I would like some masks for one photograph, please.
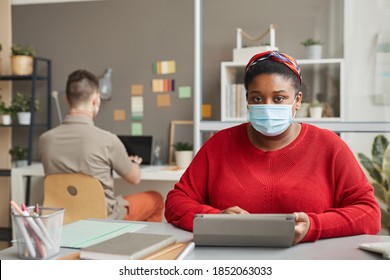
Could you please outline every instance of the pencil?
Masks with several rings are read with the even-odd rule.
[[[150,260],[157,259],[159,257],[163,256],[163,255],[173,251],[185,245],[181,243],[176,243],[176,244],[169,246],[148,256],[142,260]]]
[[[177,256],[176,260],[182,260],[190,253],[191,253],[195,246],[195,243],[193,242],[189,242],[182,252]]]
[[[27,248],[31,257],[34,258],[36,257],[36,252],[32,244],[32,242],[28,234],[26,226],[23,221],[22,219],[15,215],[15,220],[18,227],[24,239]],[[19,215],[23,217],[23,211],[19,208],[15,202],[11,200],[10,203],[12,207]],[[18,246],[21,246],[19,243]]]

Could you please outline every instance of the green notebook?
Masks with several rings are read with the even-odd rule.
[[[112,238],[128,232],[134,232],[143,228],[147,225],[127,222],[95,221],[91,220],[81,220],[76,222],[64,225],[62,230],[61,247],[76,248],[81,248],[89,246]]]
[[[124,234],[91,246],[80,249],[80,259],[107,260],[139,260],[176,242],[176,237],[171,235],[165,235],[142,233],[124,233]]]

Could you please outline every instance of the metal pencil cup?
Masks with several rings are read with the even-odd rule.
[[[34,207],[28,207],[29,215],[20,215],[17,213],[12,213],[12,222],[18,248],[18,252],[19,258],[26,259],[46,259],[51,258],[59,253],[60,250],[61,236],[62,231],[64,208],[55,208],[39,207],[38,214],[34,212]]]

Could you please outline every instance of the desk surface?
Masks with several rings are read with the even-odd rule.
[[[28,176],[37,177],[44,177],[44,172],[43,167],[41,163],[34,163],[28,166],[13,168],[11,170],[11,199],[18,203],[23,203],[25,200],[25,184],[23,178]],[[181,177],[185,170],[183,169],[175,170],[175,167],[171,166],[163,165],[165,166],[141,166],[141,180],[146,181],[146,180],[157,181],[168,181],[175,182],[179,181]],[[115,173],[114,172],[114,178],[119,180],[120,176]]]
[[[369,242],[390,242],[390,236],[378,235],[359,235],[355,236],[328,239],[324,239],[313,243],[302,243],[289,248],[244,247],[197,247],[185,258],[191,260],[258,260],[262,259],[271,260],[355,260],[361,259],[368,260],[383,259],[381,255],[365,251],[358,249],[358,244]],[[192,239],[192,233],[177,228],[169,224],[164,223],[136,222],[131,223],[142,223],[148,226],[137,232],[166,234],[175,235],[179,242],[184,242]],[[9,259],[18,259],[16,246],[0,251],[0,259],[4,260]],[[61,248],[60,255],[56,258],[69,255],[77,250],[71,249]]]
[[[178,181],[185,170],[183,169],[178,169],[174,166],[163,165],[161,166],[155,166],[149,165],[151,166],[141,166],[141,180],[147,180],[170,181]],[[43,165],[37,162],[28,166],[12,168],[11,175],[31,176],[44,177]],[[114,174],[114,178],[121,178],[115,172]]]

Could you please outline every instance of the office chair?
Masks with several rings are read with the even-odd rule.
[[[102,185],[96,178],[83,174],[73,173],[67,174],[52,174],[45,177],[44,182],[44,200],[43,205],[46,207],[60,207],[65,209],[64,214],[64,224],[83,219],[96,218],[107,218],[107,212],[105,194]]]

